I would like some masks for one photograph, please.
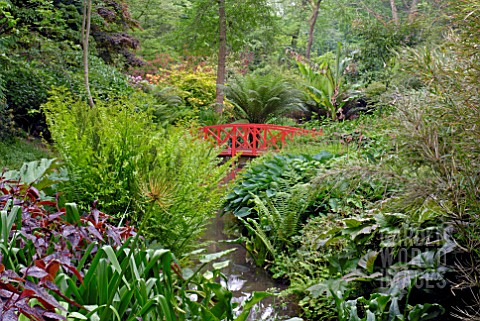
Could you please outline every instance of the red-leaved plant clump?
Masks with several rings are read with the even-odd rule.
[[[81,309],[85,309],[62,293],[59,287],[54,281],[59,270],[74,275],[78,283],[83,283],[82,269],[76,269],[80,262],[82,267],[89,266],[88,258],[96,252],[98,246],[108,244],[115,248],[121,246],[126,239],[136,234],[131,226],[116,227],[108,222],[109,217],[97,209],[97,202],[94,203],[90,212],[83,216],[79,215],[75,204],[67,204],[63,207],[59,207],[58,198],[51,200],[41,199],[39,191],[34,186],[23,184],[17,180],[6,179],[2,174],[0,180],[0,321],[18,320],[21,314],[31,320],[43,321],[52,320],[66,320],[66,317],[60,314],[64,309],[58,301],[62,301]],[[89,255],[85,255],[88,247]]]

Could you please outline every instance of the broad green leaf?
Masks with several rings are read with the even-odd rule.
[[[76,319],[83,320],[87,320],[89,319],[85,316],[77,312],[71,312],[73,313],[69,313],[68,316],[69,319]]]
[[[251,209],[248,207],[243,207],[241,208],[233,214],[237,217],[244,217],[250,215],[251,211],[250,213]]]
[[[231,249],[220,252],[210,254],[202,255],[199,260],[202,263],[209,263],[233,252],[237,249],[234,248],[232,249]]]
[[[80,217],[78,209],[76,204],[74,203],[67,203],[65,204],[66,210],[66,221],[72,224],[76,224],[79,223],[80,219]]]
[[[213,279],[214,275],[212,271],[207,271],[203,273],[203,277],[208,280],[209,280]]]
[[[212,265],[215,270],[218,270],[228,267],[230,263],[230,260],[227,260],[225,261],[212,263],[214,264]]]
[[[436,318],[440,315],[442,315],[445,311],[445,310],[441,305],[437,304],[428,304],[429,303],[422,305],[423,304],[418,304],[413,307],[412,311],[409,312],[408,316],[408,320],[411,321],[419,321],[430,320]]]
[[[366,270],[367,270],[368,273],[372,273],[374,268],[374,264],[379,252],[375,251],[370,251],[359,260],[358,265]]]
[[[253,292],[252,297],[245,301],[242,308],[243,308],[242,313],[233,321],[245,321],[248,317],[251,311],[251,310],[254,306],[256,304],[265,298],[271,296],[273,296],[273,294],[266,292]]]
[[[110,263],[116,272],[120,274],[122,273],[122,269],[118,261],[116,253],[111,246],[107,245],[102,248],[103,250],[106,254],[110,262]]]

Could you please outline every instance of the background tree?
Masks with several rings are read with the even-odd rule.
[[[153,60],[157,56],[163,53],[167,53],[171,56],[177,56],[177,50],[176,46],[178,26],[180,20],[185,18],[187,8],[191,6],[191,2],[188,0],[179,1],[167,0],[128,0],[128,5],[133,19],[137,21],[141,27],[133,30],[133,35],[141,41],[141,45],[139,49],[139,53],[145,60]]]
[[[184,37],[179,37],[184,45],[184,49],[200,54],[206,55],[210,55],[214,53],[218,54],[218,61],[217,90],[217,104],[223,104],[223,92],[224,80],[222,77],[225,73],[226,56],[230,53],[235,53],[248,48],[259,35],[255,33],[255,29],[261,26],[273,26],[273,19],[271,7],[267,0],[242,0],[238,1],[228,0],[198,0],[192,2],[192,6],[186,13],[186,19],[181,21],[181,34]],[[262,41],[269,42],[269,32],[264,33]],[[226,37],[220,36],[223,26],[226,26],[225,33]],[[225,24],[223,24],[223,4],[225,13]],[[226,43],[222,43],[226,39]]]
[[[92,0],[85,0],[84,2],[82,26],[81,32],[83,53],[84,78],[87,97],[88,102],[91,108],[93,108],[94,104],[90,89],[89,76],[88,65],[89,45],[89,41],[91,24],[91,20]]]
[[[308,42],[305,55],[307,59],[310,59],[310,53],[314,38],[315,27],[318,17],[318,15],[322,1],[323,0],[310,0],[309,3],[311,7],[312,11],[312,13],[309,19],[309,33]]]

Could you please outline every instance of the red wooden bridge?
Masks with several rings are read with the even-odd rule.
[[[223,149],[218,156],[233,156],[237,154],[244,156],[258,156],[270,150],[279,150],[288,140],[292,140],[296,135],[321,135],[323,131],[307,130],[293,127],[263,124],[224,124],[222,125],[208,126],[201,128],[204,135],[204,139],[209,139],[214,141],[216,145]]]

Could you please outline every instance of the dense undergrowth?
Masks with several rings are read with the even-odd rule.
[[[205,41],[211,30],[191,28],[207,1],[161,1],[169,18],[160,24],[166,31],[156,30],[146,7],[160,0],[134,1],[135,14],[149,23],[146,30],[136,32],[152,45],[157,36],[171,43],[159,46],[170,50],[145,63],[131,51],[140,45],[128,32],[139,25],[129,12],[127,2],[118,0],[94,1],[90,53],[78,42],[83,8],[79,1],[0,0],[0,236],[0,320],[246,320],[252,305],[270,294],[256,293],[242,304],[242,312],[234,313],[233,293],[219,282],[226,279],[221,272],[229,260],[216,262],[229,252],[209,254],[198,246],[202,231],[219,209],[234,217],[240,233],[234,243],[243,243],[253,263],[270,271],[272,276],[290,285],[281,295],[296,298],[303,320],[373,321],[479,319],[480,150],[478,1],[346,1],[322,2],[324,24],[320,31],[330,34],[308,60],[303,53],[305,9],[311,10],[306,1],[276,1],[278,20],[263,1],[226,1],[229,23],[229,51],[225,85],[216,84],[215,58],[192,56],[203,46],[209,56],[218,41]],[[323,131],[323,135],[299,137],[277,153],[269,153],[251,162],[228,187],[222,183],[232,163],[219,164],[216,148],[199,137],[199,126],[245,121],[291,125]],[[239,27],[255,15],[243,11],[254,8],[274,20],[285,22],[285,27],[275,24],[248,31]],[[87,104],[82,54],[89,60],[89,79],[94,107]],[[216,104],[216,89],[225,91],[225,104]],[[42,140],[42,146],[31,142],[33,137]],[[267,41],[261,36],[279,33]],[[153,48],[143,48],[151,57]],[[245,10],[235,13],[236,4]]]
[[[220,320],[226,318],[233,321],[231,297],[232,293],[215,281],[222,265],[214,265],[210,276],[202,270],[206,264],[221,257],[226,253],[204,254],[198,253],[201,264],[197,270],[182,270],[175,256],[171,251],[147,242],[139,233],[143,233],[152,213],[152,206],[138,229],[125,223],[120,226],[113,225],[110,217],[97,209],[98,202],[94,202],[90,210],[82,215],[75,203],[65,203],[63,207],[58,201],[57,184],[66,179],[56,160],[43,159],[38,162],[27,163],[18,171],[3,172],[0,181],[1,244],[0,267],[2,293],[1,294],[0,309],[2,320],[139,320],[156,320],[160,317],[165,320]],[[244,320],[253,305],[269,294],[257,293],[245,303],[243,311],[238,314],[235,320]],[[159,199],[150,198],[151,205]]]
[[[311,149],[302,149],[305,141],[291,147],[296,154],[288,154],[260,159],[248,167],[226,199],[226,208],[238,217],[248,249],[257,263],[268,267],[276,277],[288,280],[290,287],[284,294],[298,294],[303,317],[309,320],[449,320],[459,318],[474,320],[478,285],[476,281],[477,269],[473,267],[477,261],[476,238],[479,189],[478,112],[478,86],[473,85],[479,75],[470,72],[478,63],[445,47],[410,50],[399,54],[405,62],[403,71],[425,82],[421,88],[415,89],[398,85],[382,96],[389,101],[395,97],[393,108],[381,116],[367,116],[348,123],[324,125],[325,138],[308,143]],[[314,157],[322,150],[333,151],[333,156],[321,164]],[[296,175],[291,159],[302,159],[306,164],[300,175]]]

